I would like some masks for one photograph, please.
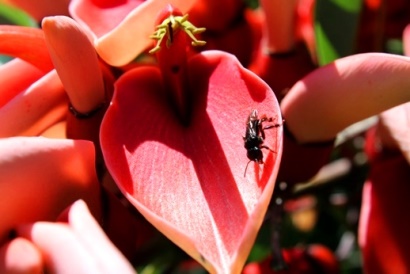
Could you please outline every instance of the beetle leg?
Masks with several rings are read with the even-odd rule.
[[[282,126],[282,124],[275,124],[271,125],[268,125],[264,127],[263,126],[263,130],[274,128]]]
[[[244,173],[244,177],[246,177],[246,173],[249,163],[253,160],[249,160],[246,166]]]
[[[264,128],[263,129],[262,124],[260,124],[259,131],[261,133],[262,141],[265,139],[265,135]]]
[[[260,148],[263,148],[271,151],[275,153],[277,153],[269,147],[265,145],[261,145]]]

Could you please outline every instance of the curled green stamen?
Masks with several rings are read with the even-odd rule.
[[[198,40],[194,35],[204,32],[207,29],[203,28],[198,28],[188,21],[188,13],[183,16],[174,16],[172,15],[165,19],[161,24],[156,27],[156,31],[149,37],[156,40],[157,40],[156,46],[148,52],[152,54],[156,52],[161,49],[161,44],[165,36],[167,36],[166,46],[170,47],[174,39],[174,36],[177,31],[181,29],[192,39],[191,46],[202,46],[206,44],[206,41]]]

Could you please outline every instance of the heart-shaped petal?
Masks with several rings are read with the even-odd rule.
[[[282,151],[282,127],[266,129],[264,144],[273,150],[263,149],[265,162],[262,166],[252,162],[243,176],[248,162],[243,137],[246,127],[246,119],[253,108],[273,119],[272,123],[281,124],[282,120],[277,101],[271,89],[255,75],[242,67],[234,56],[218,51],[208,51],[195,56],[188,61],[188,75],[192,109],[188,124],[181,122],[164,89],[162,76],[159,69],[154,67],[141,67],[127,72],[117,82],[114,97],[101,125],[101,144],[107,166],[119,186],[126,196],[143,215],[164,234],[212,272],[225,273],[240,273],[263,219],[272,194]]]

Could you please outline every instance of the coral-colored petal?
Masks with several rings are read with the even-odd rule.
[[[125,258],[110,241],[95,219],[93,218],[84,201],[76,201],[71,207],[69,212],[68,221],[71,228],[82,243],[84,248],[90,253],[97,262],[100,269],[103,269],[103,273],[135,273],[132,267]]]
[[[83,247],[82,243],[78,238],[74,231],[70,228],[68,224],[60,223],[37,222],[31,225],[22,225],[17,229],[18,234],[33,242],[42,252],[43,256],[47,258],[46,267],[52,273],[60,273],[64,274],[75,273],[81,274],[92,273],[101,273],[101,271],[98,267],[97,263],[89,252]]]
[[[410,117],[410,103],[407,103],[388,110],[380,114],[380,118],[379,123],[377,129],[378,136],[383,145],[383,147],[388,149],[395,150],[400,150],[405,158],[410,164],[410,122],[408,118]]]
[[[77,199],[84,199],[92,208],[93,212],[97,212],[99,203],[99,188],[94,165],[95,160],[93,143],[86,141],[61,140],[36,137],[17,137],[0,139],[0,191],[3,196],[0,202],[0,239],[4,239],[7,233],[19,224],[41,220],[55,220],[61,211]]]
[[[410,24],[408,25],[407,25],[403,32],[403,43],[404,53],[406,56],[410,56]]]
[[[29,241],[23,238],[17,238],[12,240],[8,243],[1,247],[0,252],[0,273],[24,273],[39,274],[43,273],[43,260],[42,255],[38,249]]]
[[[314,13],[316,0],[302,0],[298,1],[297,8],[297,19],[296,26],[297,38],[301,39],[305,42],[306,46],[309,50],[310,53],[313,60],[316,60],[316,52],[315,48],[316,46],[314,28]]]
[[[5,64],[0,66],[0,86],[2,87],[0,93],[0,107],[4,106],[8,102],[19,93],[23,91],[42,76],[44,76],[45,73],[40,70],[32,65],[20,59],[16,58],[12,60]]]
[[[50,138],[65,139],[67,138],[66,131],[66,121],[61,121],[51,126],[45,130],[46,131],[41,132],[40,136]]]
[[[149,37],[155,30],[155,24],[158,14],[166,5],[170,4],[176,7],[183,13],[187,12],[195,1],[193,0],[153,0],[151,1],[146,1],[140,5],[127,15],[127,17],[114,29],[100,38],[96,42],[96,50],[104,61],[113,66],[120,66],[125,65],[130,62],[148,47],[153,42]]]
[[[96,37],[100,37],[107,33],[116,27],[127,15],[130,12],[144,1],[127,0],[123,1],[107,1],[85,0],[72,0],[70,3],[70,13],[74,19],[85,27],[90,29],[91,31]]]
[[[183,125],[164,95],[161,76],[158,69],[143,67],[128,72],[118,81],[112,104],[103,120],[101,131],[101,144],[107,165],[117,183],[129,199],[146,218],[163,233],[209,270],[221,273],[236,273],[240,271],[247,257],[265,213],[273,190],[282,148],[282,127],[266,130],[266,144],[276,152],[264,151],[265,165],[250,163],[245,177],[244,172],[248,161],[242,137],[245,132],[245,122],[252,109],[258,109],[260,114],[271,116],[281,123],[281,117],[276,99],[268,86],[253,74],[243,68],[232,55],[215,51],[209,51],[196,56],[189,61],[188,68],[190,80],[189,89],[192,94],[192,113],[189,125]]]
[[[125,258],[108,239],[101,228],[91,214],[84,202],[80,200],[74,203],[68,210],[68,224],[39,222],[29,225],[22,225],[17,229],[17,233],[31,240],[41,251],[47,259],[47,269],[54,273],[99,273],[103,274],[118,273],[135,273],[134,269]]]
[[[0,137],[10,137],[18,135],[38,135],[52,125],[63,118],[66,114],[67,110],[67,98],[59,78],[55,71],[53,70],[28,88],[28,89],[14,97],[12,100],[0,109]]]
[[[410,100],[410,80],[408,76],[410,72],[410,58],[391,54],[373,53],[366,53],[345,57],[318,69],[311,73],[295,84],[281,103],[282,112],[288,128],[300,143],[326,141],[334,138],[339,131],[352,124]]]
[[[105,100],[104,84],[101,70],[99,64],[98,58],[93,45],[88,38],[85,32],[73,19],[64,16],[46,17],[42,22],[42,26],[48,47],[54,64],[60,78],[74,108],[81,113],[87,113],[94,110],[98,106]]]
[[[47,48],[45,44],[44,35],[42,30],[34,28],[18,26],[0,25],[0,54],[10,55],[14,57],[18,57],[32,64],[45,72],[50,71],[53,67]]]
[[[276,0],[261,0],[261,5],[265,13],[265,23],[266,39],[266,43],[265,48],[271,52],[287,52],[293,49],[295,42],[295,18],[297,1],[293,0],[286,1]]]

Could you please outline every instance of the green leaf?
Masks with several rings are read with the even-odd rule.
[[[314,25],[317,49],[318,60],[320,65],[324,65],[331,62],[336,59],[353,54],[354,52],[356,38],[359,18],[363,0],[317,0],[315,10],[315,21]]]
[[[385,49],[386,47],[386,52],[394,54],[403,55],[404,55],[403,45],[403,41],[399,39],[388,39],[386,42]]]
[[[0,3],[0,24],[17,25],[21,26],[38,27],[37,22],[25,12],[19,9],[3,3]]]
[[[4,55],[0,55],[0,65],[2,65],[10,61],[11,59],[12,61],[12,58],[8,56]]]
[[[243,1],[247,7],[251,8],[252,9],[257,9],[259,6],[259,1],[257,0],[243,0]]]

